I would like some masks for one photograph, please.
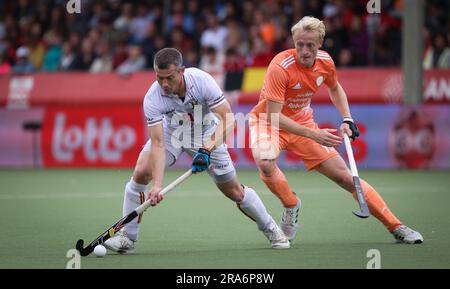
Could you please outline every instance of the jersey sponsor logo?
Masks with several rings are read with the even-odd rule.
[[[287,106],[291,109],[301,109],[307,107],[309,107],[309,100],[308,102],[302,103],[289,103]]]
[[[322,76],[320,76],[316,78],[316,84],[318,87],[323,83],[324,79],[324,77]]]
[[[297,83],[296,85],[292,87],[292,89],[297,90],[301,89],[302,87],[300,83]]]
[[[227,163],[221,164],[216,164],[214,165],[214,169],[224,169],[228,167],[229,167],[230,163],[228,161]]]
[[[312,92],[308,92],[304,93],[295,95],[299,98],[296,99],[301,98],[310,98],[315,94]],[[294,101],[293,99],[292,101]]]

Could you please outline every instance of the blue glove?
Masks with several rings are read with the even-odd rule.
[[[359,130],[355,123],[354,124],[353,119],[349,118],[344,118],[343,123],[344,123],[348,124],[351,131],[352,131],[352,135],[350,136],[349,137],[354,141],[360,134]]]
[[[192,164],[192,172],[194,173],[201,172],[208,169],[210,164],[210,156],[211,152],[206,149],[202,148],[200,148],[194,156]]]

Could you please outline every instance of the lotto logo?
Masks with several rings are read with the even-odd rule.
[[[133,114],[124,109],[92,110],[51,110],[46,112],[42,137],[44,162],[46,166],[131,166],[139,153],[140,147],[144,142],[143,123],[138,108]]]

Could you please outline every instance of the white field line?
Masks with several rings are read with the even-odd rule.
[[[24,194],[21,192],[3,194],[5,193],[0,193],[0,200],[36,200],[71,199],[108,199],[123,198],[123,192],[102,192],[88,193],[84,192],[74,193],[48,193],[44,194],[40,193],[28,193]],[[417,187],[412,188],[397,186],[399,187],[377,187],[377,190],[383,195],[388,193],[394,195],[396,191],[405,190],[411,193],[437,193],[442,192],[443,188]],[[199,196],[204,197],[211,197],[220,196],[220,192],[217,188],[210,191],[186,190],[180,188],[173,192],[173,194],[169,193],[171,198]],[[324,189],[314,188],[307,188],[304,190],[300,190],[300,194],[306,193],[309,195],[326,193],[327,194],[332,194],[334,193],[339,194],[343,192],[343,189],[337,187],[335,188],[328,188]],[[272,195],[266,188],[262,188],[254,187],[259,195]]]

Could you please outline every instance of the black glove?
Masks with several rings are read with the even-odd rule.
[[[348,124],[351,131],[352,131],[352,135],[350,136],[349,136],[352,140],[353,142],[360,134],[360,133],[357,126],[356,125],[353,121],[353,119],[349,118],[344,118],[343,123],[344,123]]]
[[[194,156],[192,164],[192,172],[194,173],[201,172],[208,169],[210,164],[210,156],[211,152],[206,149],[202,148],[200,148]]]

